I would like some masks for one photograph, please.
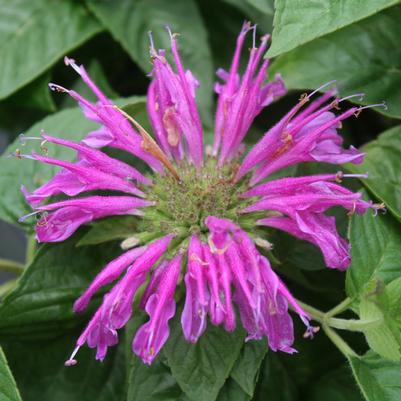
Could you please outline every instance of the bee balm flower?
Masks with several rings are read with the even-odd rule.
[[[86,343],[97,350],[96,358],[102,360],[108,348],[118,343],[118,332],[132,316],[134,300],[140,286],[144,288],[138,306],[150,317],[133,338],[132,349],[145,363],[151,364],[169,337],[169,321],[176,314],[175,290],[178,285],[185,287],[185,299],[181,317],[183,335],[188,342],[196,342],[207,328],[207,324],[220,325],[232,332],[239,323],[248,333],[248,340],[266,338],[269,349],[293,354],[294,329],[289,306],[307,326],[307,334],[312,335],[314,330],[309,324],[309,317],[273,270],[261,245],[266,244],[264,226],[285,231],[320,248],[328,268],[345,270],[350,264],[349,245],[337,232],[334,218],[325,214],[332,206],[340,206],[352,213],[363,213],[369,208],[378,208],[340,185],[341,179],[352,176],[343,173],[269,179],[272,173],[299,162],[318,161],[339,164],[346,162],[360,163],[364,155],[354,148],[344,149],[338,131],[341,121],[361,111],[364,107],[353,107],[336,115],[332,112],[347,98],[337,98],[333,88],[310,103],[317,91],[305,96],[242,158],[244,138],[255,117],[278,96],[286,92],[280,75],[265,83],[269,61],[263,58],[269,37],[263,37],[258,48],[254,42],[244,74],[239,73],[239,60],[246,35],[254,28],[247,22],[240,31],[230,71],[218,70],[217,76],[223,81],[214,86],[218,95],[214,144],[210,152],[204,151],[202,126],[195,99],[198,82],[191,72],[184,69],[178,52],[176,36],[170,33],[174,67],[167,61],[164,50],[150,49],[153,66],[147,101],[147,109],[155,136],[155,140],[134,120],[112,104],[91,80],[83,67],[66,57],[66,64],[74,68],[99,100],[93,104],[74,91],[50,83],[51,89],[67,93],[77,101],[87,118],[99,124],[100,128],[90,133],[79,143],[43,134],[43,140],[72,149],[77,155],[77,162],[69,162],[34,153],[25,157],[62,168],[52,179],[31,193],[23,187],[23,193],[39,218],[36,225],[37,240],[41,242],[56,242],[66,240],[83,224],[113,215],[135,215],[145,236],[135,233],[123,243],[124,253],[104,267],[74,305],[75,312],[84,311],[96,291],[114,281],[114,287],[103,297],[103,302],[77,341],[77,345],[66,365],[74,365],[77,350]],[[141,171],[102,152],[104,146],[120,149],[143,161],[149,168]],[[89,191],[108,191],[106,195],[84,195]],[[47,203],[47,199],[57,195],[67,199]]]

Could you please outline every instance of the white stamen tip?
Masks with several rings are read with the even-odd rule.
[[[148,31],[148,36],[150,44],[150,50],[151,54],[155,52],[155,48],[154,43],[152,31]]]
[[[388,110],[387,104],[383,101],[382,103],[372,104],[364,106],[359,108],[358,111],[375,107],[382,107],[385,109],[383,110]]]
[[[64,58],[64,62],[66,66],[71,66],[77,73],[81,75],[81,71],[80,67],[76,64],[75,60],[66,56]]]
[[[171,40],[172,40],[174,36],[171,29],[169,25],[166,25],[165,28],[169,34]]]
[[[67,92],[68,94],[68,90],[65,88],[61,86],[54,83],[49,83],[48,86],[50,89],[50,90],[58,92]]]
[[[77,364],[77,359],[76,361],[75,357],[77,353],[80,348],[80,346],[76,346],[73,351],[70,357],[67,361],[65,361],[64,365],[68,367],[71,366],[73,366]]]
[[[20,141],[21,146],[25,146],[27,142],[27,141],[32,140],[38,140],[42,141],[43,139],[39,137],[29,137],[22,133],[18,136],[19,143]]]
[[[257,24],[256,24],[252,26],[253,34],[252,38],[253,42],[253,45],[252,46],[254,50],[256,47],[256,34]]]
[[[362,101],[365,95],[364,93],[356,93],[358,94],[353,94],[342,98],[338,100],[340,102],[351,99],[357,97],[359,97],[359,101]]]
[[[19,219],[18,217],[18,222],[23,222],[27,220],[28,218],[37,214],[41,212],[39,211],[35,211],[33,212],[32,212],[26,215],[22,216]]]
[[[316,89],[308,95],[309,99],[311,97],[318,92],[327,87],[331,85],[333,85],[338,81],[334,80],[331,80],[333,81],[330,81],[322,85]]]
[[[343,174],[342,177],[349,178],[368,178],[369,176],[368,172],[367,172],[363,174]]]
[[[19,159],[24,158],[26,159],[37,160],[31,155],[21,153],[19,149],[18,149],[14,152],[13,152],[6,157],[11,158],[17,158]]]
[[[68,359],[70,360],[65,361],[64,365],[67,367],[69,367],[73,366],[77,364],[77,360],[75,359]]]

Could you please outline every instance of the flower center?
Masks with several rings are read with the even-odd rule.
[[[147,198],[156,202],[155,207],[146,209],[143,221],[143,229],[149,232],[185,232],[200,233],[205,232],[204,219],[208,216],[213,216],[231,219],[238,222],[240,209],[246,206],[246,201],[237,196],[247,188],[247,179],[235,184],[233,180],[237,166],[236,162],[226,164],[223,168],[218,168],[215,158],[206,158],[204,167],[200,170],[193,166],[183,162],[175,167],[181,180],[177,181],[172,175],[152,177],[154,184],[149,190]]]

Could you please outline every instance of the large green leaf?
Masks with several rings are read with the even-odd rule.
[[[173,376],[162,351],[151,365],[146,365],[139,357],[132,353],[132,341],[138,328],[146,321],[146,315],[141,312],[135,314],[133,318],[128,322],[125,330],[126,352],[129,357],[127,358],[128,366],[128,384],[127,401],[189,401],[179,386],[176,379]]]
[[[251,401],[251,396],[244,391],[235,380],[229,377],[222,388],[217,398],[217,401]]]
[[[56,108],[51,92],[48,85],[51,79],[51,75],[49,71],[48,71],[43,74],[17,92],[8,99],[7,98],[7,103],[13,106],[19,107],[25,107],[37,109],[49,112],[54,112]]]
[[[381,215],[375,216],[369,211],[362,216],[355,214],[352,218],[350,228],[350,232],[352,263],[347,272],[346,285],[346,289],[348,296],[355,297],[365,293],[373,280],[379,280],[386,284],[401,276],[401,250],[400,246],[401,242],[401,232],[395,220],[388,215]]]
[[[38,187],[52,177],[58,168],[53,166],[43,164],[33,160],[10,158],[7,156],[19,148],[22,153],[30,153],[31,149],[40,152],[39,141],[35,141],[29,142],[24,146],[17,140],[5,150],[5,155],[0,158],[0,218],[11,223],[17,223],[19,217],[23,216],[31,211],[24,198],[20,190],[21,185],[24,185],[31,191]],[[39,137],[41,130],[45,131],[49,134],[55,136],[60,136],[70,140],[79,141],[89,132],[97,127],[97,124],[85,119],[81,111],[77,108],[65,110],[52,115],[40,121],[30,128],[25,134],[27,136]],[[67,148],[50,144],[46,144],[50,156],[56,158],[68,160],[72,160],[75,156],[73,152]],[[121,99],[115,102],[120,106],[129,105],[140,105],[141,110],[145,107],[143,97],[134,98]],[[23,227],[30,229],[35,220],[33,219],[26,222]]]
[[[52,177],[57,170],[57,167],[43,164],[33,160],[20,159],[6,157],[18,148],[23,153],[28,153],[32,150],[40,151],[39,145],[39,141],[28,142],[24,147],[17,139],[5,152],[5,156],[0,158],[0,168],[1,172],[0,181],[0,218],[11,223],[16,223],[19,217],[31,211],[24,198],[20,190],[21,185],[24,185],[31,191],[45,182]],[[96,124],[84,118],[81,111],[78,108],[66,110],[52,115],[37,123],[26,132],[25,135],[39,137],[42,129],[51,135],[58,136],[64,136],[69,139],[74,140],[80,140],[92,129],[96,128]],[[48,144],[49,154],[51,157],[63,159],[73,159],[73,153],[65,147]]]
[[[1,348],[0,349],[0,401],[22,401],[17,387],[14,379],[10,370],[5,356]]]
[[[6,296],[0,305],[0,330],[2,338],[19,338],[23,339],[53,337],[63,332],[66,328],[75,326],[80,322],[88,318],[88,313],[83,316],[75,314],[72,309],[73,303],[87,287],[96,274],[103,266],[120,252],[117,247],[112,244],[103,245],[97,248],[91,247],[75,247],[80,235],[77,234],[72,238],[60,244],[42,245],[33,261],[27,268],[13,291]]]
[[[385,203],[386,207],[401,221],[401,132],[401,126],[397,126],[386,131],[378,137],[378,139],[366,145],[361,149],[367,153],[364,163],[360,165],[347,165],[347,168],[353,172],[360,173],[368,171],[369,175],[368,179],[363,180],[364,185],[378,198]]]
[[[133,355],[132,358],[130,371],[128,379],[128,392],[127,401],[186,401],[188,400],[173,376],[167,364],[162,361],[160,355],[154,363],[149,366],[144,364],[137,356]]]
[[[390,116],[401,118],[401,92],[395,89],[401,80],[401,48],[398,43],[401,33],[401,7],[397,6],[344,28],[339,31],[315,40],[292,51],[280,57],[272,66],[271,73],[281,72],[288,88],[315,88],[328,81],[336,79],[343,94],[348,94],[362,92],[366,94],[362,102],[363,104],[387,102],[388,110],[378,107],[378,111]]]
[[[31,81],[45,71],[61,57],[65,54],[86,41],[101,29],[99,25],[78,2],[66,1],[40,0],[31,1],[27,0],[0,0],[0,7],[0,90],[0,99],[6,97]]]
[[[272,29],[274,9],[273,4],[273,0],[223,0],[227,3],[235,7],[239,10],[243,12],[252,22],[257,24],[258,28],[263,32],[260,33],[271,33]]]
[[[253,396],[259,372],[260,367],[267,352],[268,348],[267,344],[265,340],[260,340],[258,341],[250,341],[245,344],[238,359],[237,360],[231,372],[230,376],[250,398]]]
[[[345,401],[343,400],[352,401],[362,401],[362,396],[356,384],[348,367],[346,366],[334,371],[330,371],[311,386],[308,396],[308,401]]]
[[[89,7],[104,25],[121,44],[136,63],[147,73],[151,70],[149,50],[148,30],[153,32],[156,48],[170,49],[169,37],[165,29],[166,24],[174,31],[180,33],[179,46],[185,68],[191,69],[200,82],[201,86],[198,90],[198,95],[201,112],[206,123],[210,123],[210,110],[212,99],[213,66],[211,60],[211,54],[207,39],[207,34],[198,8],[194,0],[176,0],[172,2],[167,2],[163,0],[118,0],[113,2],[93,0],[88,0]]]
[[[364,321],[372,321],[377,322],[371,326],[368,326],[364,331],[365,336],[370,348],[382,357],[394,361],[401,361],[401,355],[400,351],[401,345],[401,335],[400,328],[397,326],[395,318],[399,315],[393,315],[389,307],[386,291],[379,286],[375,291],[370,293],[361,300],[358,306],[360,319]]]
[[[222,328],[209,325],[206,331],[195,345],[184,340],[178,312],[177,316],[170,325],[171,329],[170,337],[165,347],[165,352],[167,360],[173,374],[179,385],[191,401],[214,401],[233,367],[235,362],[239,356],[244,339],[244,334],[242,330],[238,329],[232,333],[228,333]]]
[[[401,363],[388,361],[381,358],[373,352],[369,351],[367,354],[359,358],[355,357],[351,357],[349,361],[356,380],[363,394],[367,401],[399,401],[401,398],[401,383],[400,379]]]
[[[263,362],[261,373],[253,400],[256,401],[298,401],[298,393],[292,372],[284,366],[277,354],[270,352]]]
[[[272,41],[272,45],[268,52],[268,56],[271,57],[284,53],[312,40],[334,31],[374,14],[383,9],[399,3],[399,0],[325,0],[304,2],[304,0],[276,0],[275,5],[276,11],[274,17],[274,27]]]
[[[80,331],[67,331],[60,337],[52,340],[28,342],[24,343],[16,342],[4,344],[4,349],[21,392],[24,401],[70,401],[74,400],[85,401],[125,401],[125,357],[123,351],[124,347],[120,346],[110,349],[107,354],[106,359],[102,362],[95,360],[95,353],[86,346],[82,347],[77,355],[78,365],[71,367],[65,367],[64,362],[70,354]]]

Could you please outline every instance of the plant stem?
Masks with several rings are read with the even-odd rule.
[[[337,305],[326,313],[326,317],[332,317],[337,315],[347,309],[350,304],[352,303],[352,299],[348,297],[341,302],[341,303]]]
[[[29,235],[27,240],[26,259],[26,264],[30,264],[33,259],[34,256],[36,251],[36,239],[34,235]]]
[[[11,260],[3,259],[0,258],[0,271],[8,272],[13,273],[19,275],[23,273],[24,267],[23,265],[17,262]]]
[[[334,330],[327,325],[323,323],[322,327],[324,331],[329,338],[343,354],[347,357],[351,356],[354,357],[358,357],[358,356],[355,352]]]
[[[376,327],[383,322],[383,318],[371,320],[344,319],[331,318],[326,315],[325,322],[328,326],[342,330],[357,331],[362,332],[368,329]]]

